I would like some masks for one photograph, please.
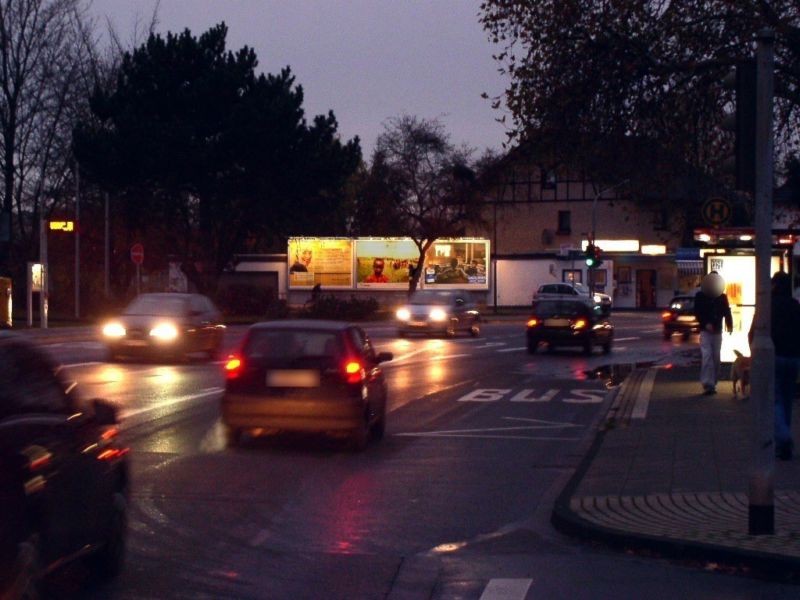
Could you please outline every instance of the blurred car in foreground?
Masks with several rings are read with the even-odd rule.
[[[284,431],[325,433],[349,438],[356,450],[364,450],[370,438],[382,439],[386,424],[387,388],[380,364],[394,358],[389,352],[376,353],[368,337],[361,328],[344,322],[309,320],[287,320],[259,323],[251,326],[242,343],[240,350],[230,357],[225,366],[227,384],[220,404],[228,445],[236,445],[244,432],[254,435]]]
[[[166,360],[184,360],[192,353],[202,352],[209,358],[215,358],[221,350],[225,329],[220,312],[206,296],[190,293],[145,293],[135,297],[119,316],[106,322],[102,328],[102,338],[108,350],[110,361],[122,357],[156,358]]]
[[[74,382],[69,382],[44,351],[17,336],[0,333],[0,598],[39,598],[43,591],[45,574],[76,559],[85,559],[93,574],[104,577],[114,576],[122,569],[127,525],[128,470],[127,449],[116,445],[116,412],[112,405],[98,399],[87,402],[78,397]]]
[[[451,337],[456,335],[460,331],[466,332],[473,336],[479,335],[481,318],[480,313],[471,301],[467,293],[455,291],[422,290],[414,293],[406,304],[396,310],[397,334],[402,337],[411,333],[416,333],[444,335]]]
[[[532,313],[526,324],[527,348],[529,353],[534,354],[541,342],[547,343],[549,351],[561,346],[580,346],[586,354],[590,354],[595,346],[601,346],[604,353],[609,353],[612,347],[614,331],[614,327],[598,305],[591,306],[581,299],[562,299],[540,300],[534,302]]]
[[[690,295],[679,295],[672,298],[667,309],[662,313],[663,333],[663,339],[668,340],[676,333],[680,333],[684,340],[689,338],[692,334],[701,332],[699,322],[694,312],[694,296]]]
[[[610,314],[612,306],[612,300],[610,296],[599,292],[591,293],[589,287],[579,282],[572,283],[556,283],[540,285],[533,296],[532,301],[547,299],[561,299],[580,298],[591,304],[596,304],[600,306],[604,314]]]

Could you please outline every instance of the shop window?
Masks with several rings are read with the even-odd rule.
[[[582,283],[582,270],[570,270],[566,269],[562,271],[562,282],[569,283]]]
[[[563,235],[567,235],[571,233],[571,211],[567,210],[558,210],[558,221],[557,234]]]

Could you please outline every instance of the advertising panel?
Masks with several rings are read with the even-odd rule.
[[[356,288],[371,288],[408,290],[410,274],[410,267],[416,264],[420,253],[411,238],[383,238],[381,239],[357,239],[355,251],[356,259]]]
[[[431,247],[426,255],[424,278],[424,287],[442,289],[489,289],[488,275],[489,269],[489,240],[481,239],[470,240],[458,239],[443,239],[435,242]]]
[[[343,238],[290,238],[288,242],[288,251],[289,289],[309,289],[318,284],[325,288],[351,288],[353,284],[353,243],[351,239]]]

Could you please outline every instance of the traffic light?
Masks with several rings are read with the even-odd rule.
[[[735,97],[735,112],[726,114],[723,120],[723,128],[735,133],[735,152],[733,157],[727,161],[727,171],[735,173],[735,188],[739,190],[754,193],[756,162],[755,154],[756,132],[756,64],[754,60],[745,60],[737,62],[724,81],[725,88],[733,90]]]
[[[586,249],[585,254],[585,262],[588,268],[593,269],[599,267],[603,261],[601,257],[601,249],[593,244],[589,244]]]

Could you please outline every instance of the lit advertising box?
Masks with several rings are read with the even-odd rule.
[[[325,288],[351,288],[353,284],[353,240],[346,238],[288,238],[288,280],[290,289],[311,289],[314,285],[318,284]]]
[[[373,288],[407,290],[409,286],[410,267],[418,262],[419,252],[414,242],[409,238],[377,238],[373,239],[356,239],[355,260],[356,288]]]
[[[483,239],[456,239],[438,239],[427,252],[423,280],[425,288],[448,289],[489,289],[488,275],[489,269],[489,240]]]

